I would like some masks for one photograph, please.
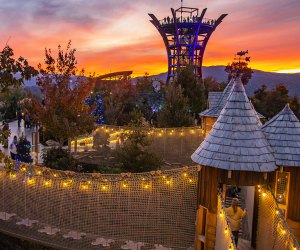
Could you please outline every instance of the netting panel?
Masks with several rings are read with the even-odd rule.
[[[286,222],[282,213],[279,209],[275,199],[270,191],[266,190],[263,190],[260,192],[259,199],[258,225],[257,232],[257,249],[276,249],[280,250],[284,249],[289,250],[295,250],[300,249],[300,247],[297,241]]]
[[[174,164],[174,163],[189,164],[193,164],[190,157],[191,155],[198,147],[204,139],[204,134],[203,130],[199,127],[185,127],[181,128],[160,128],[150,129],[147,133],[151,143],[150,147],[152,151],[161,157],[165,161]],[[122,144],[124,138],[122,138],[121,134],[134,129],[129,127],[125,127],[111,126],[106,125],[98,128],[93,132],[93,136],[88,136],[77,139],[77,151],[83,151],[96,150],[99,146],[99,140],[94,139],[98,137],[103,137],[100,135],[104,133],[109,134],[110,146],[115,148],[116,144]],[[75,141],[71,141],[71,146],[73,153],[75,150]]]
[[[153,245],[157,244],[176,249],[185,249],[193,245],[196,213],[196,183],[198,167],[192,167],[160,172],[160,171],[142,174],[103,175],[99,174],[77,174],[69,172],[57,171],[35,167],[31,167],[25,171],[10,175],[2,171],[0,178],[2,188],[0,190],[0,211],[2,215],[0,229],[2,231],[41,241],[47,245],[53,245],[60,248],[83,249],[93,249],[92,243],[99,237],[116,240],[111,245],[111,249],[119,249],[124,242],[130,240],[144,243],[147,249],[154,249]],[[87,234],[81,240],[72,240],[62,237],[71,231]],[[61,230],[52,236],[37,231],[47,226]],[[26,218],[37,221],[30,227],[15,224]],[[16,214],[9,219],[4,218],[10,214]]]
[[[289,174],[290,173],[286,172],[277,171],[276,174],[277,178],[276,189],[276,193],[275,191],[277,202],[285,205],[286,203],[286,197],[288,196],[287,191],[288,193],[288,186]]]

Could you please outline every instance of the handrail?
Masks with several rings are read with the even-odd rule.
[[[200,16],[195,16],[193,17],[189,17],[189,19],[185,18],[183,18],[182,22],[179,17],[178,19],[177,17],[177,23],[196,23],[200,21]],[[162,25],[174,24],[174,22],[173,18],[170,18],[168,21],[167,17],[158,21]],[[208,18],[203,18],[201,22],[204,24],[213,25],[216,23],[216,20]]]

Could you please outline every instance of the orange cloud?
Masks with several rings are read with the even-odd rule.
[[[150,23],[147,13],[153,13],[160,18],[171,14],[169,7],[178,7],[178,3],[173,0],[153,1],[140,0],[137,5],[135,1],[119,0],[93,0],[87,1],[79,0],[75,1],[69,0],[62,1],[54,0],[50,2],[45,0],[38,1],[34,0],[20,1],[14,0],[2,3],[0,11],[0,38],[0,42],[4,45],[10,36],[9,44],[14,48],[15,54],[24,56],[35,66],[44,60],[44,47],[56,49],[58,44],[66,45],[68,40],[72,40],[73,47],[77,48],[79,66],[85,68],[87,72],[105,73],[122,70],[133,70],[135,75],[140,75],[146,72],[153,74],[167,72],[167,57],[163,42],[155,27]],[[229,14],[213,34],[207,46],[204,58],[204,65],[225,65],[232,60],[235,53],[240,50],[249,49],[251,57],[251,67],[267,71],[289,70],[300,69],[300,52],[299,48],[300,40],[300,2],[293,0],[282,1],[278,0],[258,0],[248,1],[238,0],[234,1],[224,0],[204,0],[200,7],[208,7],[207,17],[216,18],[223,13]],[[186,0],[185,5],[198,7],[199,1],[193,0]]]

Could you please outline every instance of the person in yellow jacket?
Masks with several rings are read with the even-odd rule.
[[[232,201],[232,205],[225,210],[226,214],[228,218],[231,230],[233,234],[236,246],[237,246],[238,242],[238,237],[240,226],[241,219],[245,217],[247,212],[246,209],[244,210],[241,209],[238,205],[239,200],[237,198],[233,198]]]

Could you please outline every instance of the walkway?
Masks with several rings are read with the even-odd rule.
[[[21,126],[19,129],[18,124],[18,123],[19,122],[15,121],[9,123],[9,127],[11,131],[11,134],[9,138],[9,145],[11,144],[15,135],[19,138],[18,139],[22,136],[22,134],[26,136],[26,137],[30,142],[32,146],[32,132],[37,131],[34,129],[24,128],[24,121],[22,120]],[[9,155],[10,153],[9,148],[7,149],[3,148],[3,146],[4,145],[0,144],[0,150],[6,154]],[[38,163],[40,163],[42,162],[41,153],[39,155]],[[42,152],[43,146],[44,145],[39,144],[40,152]],[[32,156],[34,159],[33,155]]]
[[[252,250],[255,249],[251,247],[251,242],[243,239],[239,239],[238,245],[237,249],[240,250]]]

